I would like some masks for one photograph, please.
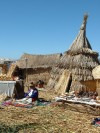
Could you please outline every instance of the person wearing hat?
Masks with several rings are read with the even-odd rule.
[[[35,88],[35,85],[32,81],[29,85],[29,91],[26,96],[26,98],[32,98],[32,101],[34,101],[38,99],[38,90],[39,89]]]
[[[25,97],[21,99],[17,100],[16,101],[16,102],[21,103],[28,104],[29,102],[29,104],[37,100],[38,100],[38,90],[39,89],[35,88],[35,85],[32,81],[29,85],[29,89],[28,93],[25,93]]]

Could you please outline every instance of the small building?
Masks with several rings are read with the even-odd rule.
[[[92,73],[92,71],[95,67],[99,65],[98,54],[97,52],[93,51],[91,46],[86,36],[86,25],[88,16],[86,15],[85,14],[83,21],[82,25],[81,25],[79,33],[73,42],[69,50],[64,53],[58,63],[57,66],[52,69],[50,80],[49,79],[48,86],[49,88],[53,88],[57,90],[58,90],[56,86],[58,85],[55,85],[59,82],[60,78],[63,74],[64,77],[63,72],[65,70],[70,72],[71,73],[69,78],[69,74],[67,74],[68,76],[65,75],[65,82],[67,82],[67,84],[65,90],[68,91],[75,91],[79,89],[86,89],[87,87],[87,85],[81,83],[81,81],[85,81],[94,80]],[[69,81],[69,82],[67,81],[68,79]]]
[[[26,81],[27,82],[38,82],[36,81],[40,80],[44,81],[45,84],[47,84],[50,77],[51,69],[52,71],[53,66],[55,66],[60,59],[62,55],[63,54],[58,54],[42,55],[34,55],[25,53],[25,55],[24,53],[18,61],[17,61],[16,65],[22,70],[23,76],[23,77]]]
[[[94,78],[96,83],[96,90],[100,96],[100,65],[99,65],[93,69],[92,72]]]
[[[6,75],[9,69],[11,64],[12,64],[13,61],[9,59],[2,59],[1,57],[0,62],[0,76]]]

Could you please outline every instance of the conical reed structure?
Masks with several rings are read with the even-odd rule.
[[[51,86],[55,87],[54,82],[56,83],[59,82],[55,79],[58,78],[61,74],[61,73],[64,69],[68,69],[71,73],[71,79],[70,88],[67,90],[73,90],[82,89],[82,88],[86,89],[86,86],[84,86],[79,82],[81,81],[92,80],[93,78],[92,73],[92,69],[99,65],[98,57],[98,53],[93,51],[91,46],[86,36],[86,27],[88,15],[85,15],[83,21],[82,25],[81,25],[79,33],[73,42],[69,50],[64,53],[57,66],[52,69],[51,79],[50,80],[49,85],[54,84]],[[65,77],[66,79],[68,78],[66,77]],[[52,80],[53,82],[53,83],[51,82]]]

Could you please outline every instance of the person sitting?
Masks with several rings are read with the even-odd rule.
[[[37,88],[45,88],[43,87],[44,85],[44,81],[40,80],[35,84],[37,84]]]
[[[16,102],[25,103],[26,104],[31,103],[37,100],[38,100],[38,90],[39,89],[35,88],[35,85],[32,81],[29,86],[29,90],[28,93],[25,93],[24,98],[17,100],[16,101]]]
[[[32,98],[32,101],[34,101],[38,99],[38,90],[39,89],[35,88],[35,85],[32,81],[29,86],[29,90],[26,94],[25,92],[25,97],[28,98]]]
[[[92,90],[89,94],[89,97],[92,99],[96,100],[96,98],[98,95],[98,93],[96,92],[92,92]]]

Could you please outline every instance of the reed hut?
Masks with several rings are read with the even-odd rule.
[[[92,72],[94,79],[100,79],[100,65],[99,65],[93,69]]]
[[[93,69],[92,72],[93,76],[95,80],[96,86],[96,90],[100,96],[100,65],[99,65]]]
[[[35,55],[24,53],[26,54],[23,54],[19,60],[18,60],[16,64],[23,72],[23,77],[25,78],[26,82],[30,82],[32,81],[36,82],[39,80],[45,81],[44,82],[46,85],[50,77],[50,73],[53,66],[57,64],[57,63],[60,59],[62,55],[63,54],[57,54],[41,55]]]
[[[70,75],[70,79],[68,76],[66,77],[65,78],[67,82],[67,78],[69,79],[69,83],[66,85],[70,87],[68,88],[63,88],[67,91],[72,90],[70,91],[74,90],[74,91],[78,89],[85,89],[87,88],[85,84],[84,86],[80,81],[85,81],[92,80],[94,79],[92,73],[93,68],[94,68],[99,65],[98,57],[98,53],[93,51],[91,46],[86,36],[86,26],[88,15],[85,15],[83,21],[82,25],[81,25],[79,33],[73,42],[71,46],[68,51],[65,51],[63,55],[59,61],[56,67],[53,68],[51,73],[51,77],[48,83],[48,86],[57,90],[57,88],[55,88],[56,84],[59,80],[60,78],[60,74],[61,76],[64,70],[68,70],[71,74]]]
[[[0,59],[0,76],[5,76],[7,73],[9,69],[9,68],[13,61],[9,59]]]

